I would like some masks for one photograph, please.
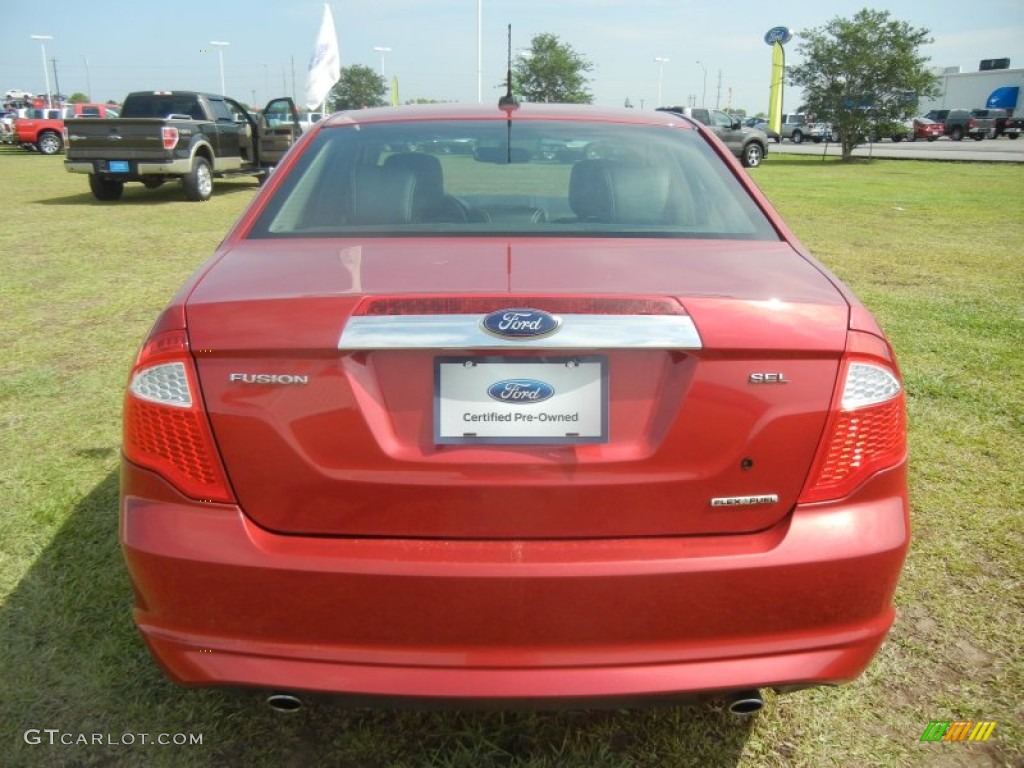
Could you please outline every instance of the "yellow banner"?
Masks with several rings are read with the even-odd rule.
[[[777,41],[772,45],[772,74],[770,90],[768,126],[773,132],[780,133],[782,120],[783,98],[783,89],[785,70],[785,56],[782,44]]]

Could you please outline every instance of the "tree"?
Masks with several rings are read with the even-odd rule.
[[[817,120],[831,122],[840,135],[843,161],[849,160],[855,147],[863,139],[907,118],[915,111],[918,97],[938,95],[937,79],[926,70],[927,59],[918,53],[919,46],[932,42],[927,29],[917,29],[904,22],[891,19],[888,12],[862,9],[851,19],[835,18],[823,27],[802,32],[798,50],[804,62],[788,69],[790,84],[802,88],[807,111]]]
[[[81,92],[74,92],[68,99],[68,103],[72,104],[85,103],[89,103],[90,99],[87,95]]]
[[[550,34],[538,34],[532,38],[530,49],[517,59],[513,68],[513,79],[516,90],[526,102],[592,103],[593,96],[586,88],[588,80],[585,74],[593,69],[593,64],[579,54],[569,45],[560,42],[557,36]]]
[[[330,91],[327,98],[329,111],[356,109],[386,105],[387,86],[383,77],[367,66],[360,65],[342,68],[339,81]]]

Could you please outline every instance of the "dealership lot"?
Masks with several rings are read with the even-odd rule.
[[[897,159],[991,162],[1007,162],[1024,163],[1024,142],[1002,139],[977,141],[967,140],[958,142],[942,139],[932,142],[893,142],[886,140],[876,143],[857,147],[854,151],[854,157],[871,157]],[[797,145],[787,141],[780,144],[772,144],[769,148],[769,157],[774,154],[827,156],[840,157],[840,144],[825,144],[805,143]]]

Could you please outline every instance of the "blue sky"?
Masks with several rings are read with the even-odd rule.
[[[533,35],[552,32],[594,63],[590,86],[597,104],[620,107],[627,98],[637,107],[652,108],[658,99],[659,66],[653,58],[663,56],[662,102],[683,105],[691,95],[713,106],[744,108],[751,112],[767,110],[770,52],[762,37],[769,28],[782,25],[795,31],[821,26],[836,16],[848,17],[864,6],[887,10],[896,18],[930,30],[935,42],[922,50],[934,66],[960,66],[966,71],[977,70],[979,59],[1010,57],[1012,67],[1024,67],[1024,0],[888,0],[883,6],[844,0],[816,3],[803,0],[483,0],[483,101],[496,101],[505,70],[506,24],[513,24],[513,48],[527,48]],[[105,0],[101,4],[74,0],[7,0],[0,29],[0,93],[12,87],[45,92],[41,45],[30,35],[52,35],[46,46],[47,59],[56,58],[59,83],[63,93],[90,90],[94,101],[119,100],[130,90],[167,89],[220,90],[218,55],[209,43],[213,40],[230,42],[223,55],[228,96],[261,104],[271,97],[292,94],[294,71],[295,93],[302,99],[306,69],[322,14],[323,0],[178,0],[172,4],[150,0]],[[391,47],[384,59],[385,75],[399,77],[401,101],[418,97],[465,102],[477,101],[477,0],[331,0],[343,66],[362,64],[381,70],[381,55],[374,46]],[[798,36],[787,47],[789,62],[798,61]],[[796,109],[799,93],[787,90],[786,109]]]

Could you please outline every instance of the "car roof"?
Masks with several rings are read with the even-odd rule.
[[[611,122],[644,125],[682,126],[698,129],[690,120],[675,113],[569,104],[535,104],[527,103],[513,109],[503,109],[495,105],[432,104],[374,108],[340,112],[326,117],[321,121],[326,127],[342,125],[358,124],[452,120],[557,120],[587,122]]]

